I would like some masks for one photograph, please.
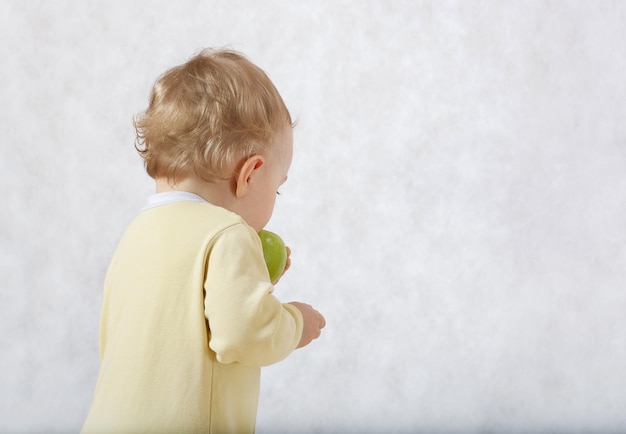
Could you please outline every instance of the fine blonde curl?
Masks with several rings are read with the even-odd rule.
[[[265,72],[248,60],[244,55],[232,50],[205,49],[186,62],[167,71],[157,79],[152,89],[148,109],[133,118],[136,135],[135,147],[142,157],[147,173],[153,178],[165,178],[174,182],[185,176],[194,175],[208,182],[228,179],[229,171],[238,159],[266,152],[277,134],[285,128],[293,126],[290,115],[279,93]]]

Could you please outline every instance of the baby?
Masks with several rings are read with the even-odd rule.
[[[227,50],[204,50],[186,63],[169,70],[155,82],[147,111],[135,119],[137,146],[149,175],[156,180],[156,192],[122,235],[106,275],[100,327],[100,368],[92,406],[82,432],[161,432],[254,433],[260,382],[260,367],[278,362],[319,336],[326,320],[312,306],[297,302],[282,304],[274,295],[257,233],[266,225],[272,215],[278,187],[286,181],[293,153],[291,117],[281,97],[265,73],[239,53]]]

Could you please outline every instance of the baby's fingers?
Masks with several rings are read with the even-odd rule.
[[[287,246],[286,247],[287,255],[287,259],[284,270],[283,269],[283,274],[289,269],[291,265],[291,261],[290,257],[291,253],[291,249]]]

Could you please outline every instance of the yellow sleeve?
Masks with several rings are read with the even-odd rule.
[[[271,283],[263,257],[260,239],[253,229],[243,224],[237,224],[227,229],[216,237],[208,253],[205,286],[205,313],[209,326],[209,346],[216,354],[217,360],[221,363],[227,364],[236,362],[244,365],[265,366],[275,363],[285,358],[295,349],[301,338],[303,321],[299,310],[291,305],[281,303],[273,294],[274,287]]]

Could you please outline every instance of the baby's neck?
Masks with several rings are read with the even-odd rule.
[[[184,191],[196,194],[212,204],[227,208],[232,199],[232,195],[227,181],[223,181],[212,183],[207,182],[197,178],[188,177],[179,180],[175,183],[169,181],[165,178],[156,178],[156,193],[176,191]]]

